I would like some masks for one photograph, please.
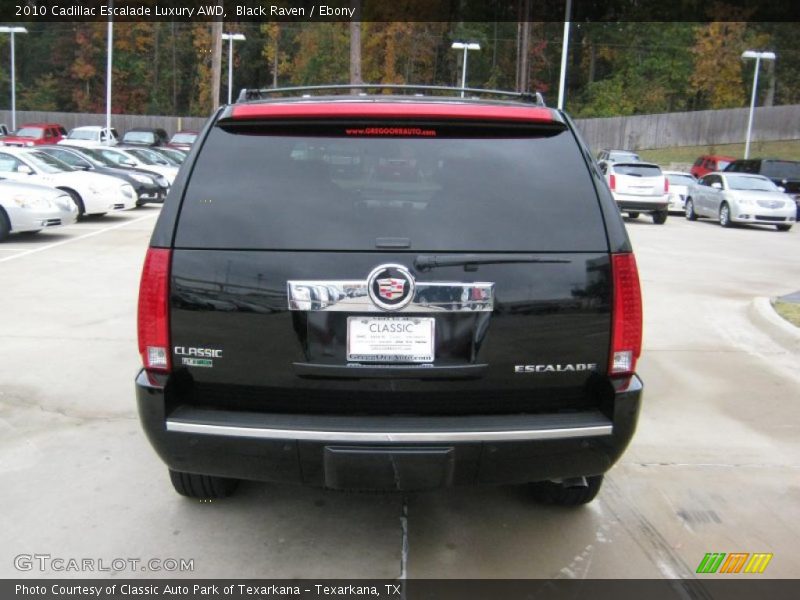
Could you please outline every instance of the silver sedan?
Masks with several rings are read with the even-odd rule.
[[[697,184],[689,190],[685,205],[686,219],[695,220],[700,217],[706,217],[718,220],[723,227],[731,227],[738,223],[773,225],[780,231],[789,231],[796,220],[796,209],[794,201],[771,181],[762,175],[724,172],[708,173],[698,180]]]
[[[41,185],[4,180],[0,182],[0,241],[5,240],[10,233],[36,233],[44,229],[76,223],[78,215],[78,209],[67,193],[59,189]]]

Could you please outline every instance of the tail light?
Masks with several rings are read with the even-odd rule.
[[[614,174],[611,174],[609,178],[609,187],[613,192],[616,188],[616,178]]]
[[[665,194],[669,192],[669,182],[668,178],[665,177],[664,180],[664,192]]]
[[[138,343],[143,365],[147,370],[169,372],[171,367],[170,354],[168,307],[169,281],[171,257],[171,251],[167,249],[151,248],[147,252],[141,277],[138,306]]]
[[[636,361],[640,355],[642,339],[642,323],[643,319],[641,293],[636,262],[633,253],[612,255],[613,301],[612,328],[612,340],[608,374],[612,376],[632,375],[635,371]]]

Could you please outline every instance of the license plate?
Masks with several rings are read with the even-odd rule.
[[[390,317],[348,317],[347,361],[392,363],[407,362],[419,363],[434,362],[435,318]]]

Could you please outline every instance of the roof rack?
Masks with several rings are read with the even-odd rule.
[[[358,91],[360,96],[368,95],[362,90],[390,90],[403,95],[424,96],[421,92],[431,92],[439,95],[456,94],[469,94],[471,98],[487,96],[496,96],[506,99],[511,99],[540,106],[545,106],[543,96],[538,92],[517,92],[476,88],[424,85],[392,84],[378,84],[363,83],[359,84],[343,84],[255,89],[242,89],[236,102],[268,99],[288,95],[296,97],[311,97],[313,92],[351,92]]]

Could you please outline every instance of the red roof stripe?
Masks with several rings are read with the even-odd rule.
[[[232,119],[284,119],[288,118],[311,119],[336,118],[431,119],[493,120],[529,122],[554,122],[554,114],[551,109],[543,107],[512,106],[477,104],[432,103],[412,102],[334,102],[323,103],[301,102],[281,104],[273,103],[241,104],[232,107],[231,114]]]

